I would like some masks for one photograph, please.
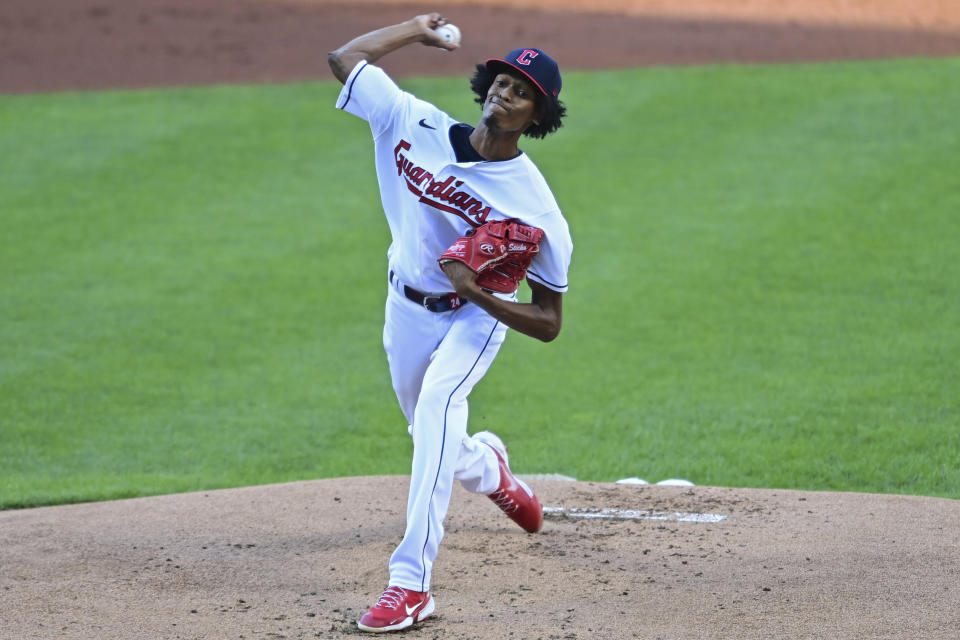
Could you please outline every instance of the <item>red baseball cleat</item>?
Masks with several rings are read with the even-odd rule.
[[[435,602],[429,592],[419,592],[408,590],[395,586],[389,586],[379,598],[376,604],[365,613],[357,623],[361,630],[371,632],[387,632],[401,630],[423,620],[433,613],[435,606]]]
[[[500,484],[497,490],[489,496],[511,519],[529,533],[534,533],[540,530],[543,522],[542,507],[532,488],[512,474],[509,468],[506,448],[500,438],[488,431],[474,434],[474,438],[491,447],[497,456],[500,470]]]

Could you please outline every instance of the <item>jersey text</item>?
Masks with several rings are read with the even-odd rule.
[[[485,204],[479,199],[460,189],[465,182],[452,175],[440,181],[433,174],[421,167],[417,166],[402,153],[411,149],[411,144],[402,138],[395,148],[395,159],[398,176],[403,178],[408,189],[419,198],[419,201],[437,209],[459,216],[474,226],[483,225],[491,210],[491,206]]]

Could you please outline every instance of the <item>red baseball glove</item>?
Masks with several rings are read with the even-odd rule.
[[[519,284],[526,276],[526,271],[539,249],[543,234],[542,229],[521,224],[518,219],[507,219],[488,222],[468,232],[442,254],[438,260],[441,265],[449,261],[459,261],[478,274],[477,284],[483,288],[496,292],[511,293],[517,290]]]

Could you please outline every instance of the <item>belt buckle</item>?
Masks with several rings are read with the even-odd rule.
[[[431,308],[431,306],[435,305],[441,301],[441,298],[436,296],[424,296],[422,302],[424,308],[429,311],[434,312],[434,309]]]

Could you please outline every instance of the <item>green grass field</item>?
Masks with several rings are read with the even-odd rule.
[[[504,435],[519,473],[560,473],[586,480],[681,477],[705,485],[960,496],[960,59],[774,66],[718,66],[565,74],[566,126],[554,137],[524,145],[551,182],[570,222],[576,245],[562,335],[548,346],[514,333],[471,400],[472,430],[489,428]],[[0,96],[0,507],[9,508],[318,478],[407,472],[411,445],[391,388],[380,341],[388,233],[379,205],[367,124],[332,108],[339,86],[321,84]],[[464,78],[407,80],[401,84],[470,123],[478,117]]]

